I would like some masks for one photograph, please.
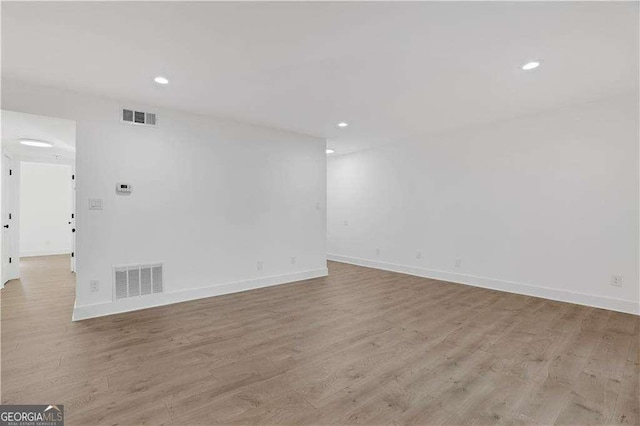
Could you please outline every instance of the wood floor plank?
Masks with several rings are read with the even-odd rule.
[[[64,403],[67,425],[116,424],[122,425],[291,424],[452,424],[614,424],[639,425],[639,317],[622,313],[330,262],[328,277],[72,323],[75,284],[67,256],[22,258],[22,280],[10,282],[1,293],[1,399],[3,403]]]

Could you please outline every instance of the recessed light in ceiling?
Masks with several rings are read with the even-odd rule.
[[[326,154],[331,154],[335,152],[333,149],[326,149]]]
[[[348,126],[348,123],[344,122],[341,122],[337,124],[337,126],[343,128]]]
[[[169,81],[167,78],[160,76],[158,76],[154,78],[154,81],[159,84],[165,85],[169,83]]]
[[[36,147],[49,148],[53,146],[51,143],[33,139],[28,139],[24,138],[26,139],[19,139],[19,143],[23,145],[34,147]]]
[[[523,65],[522,68],[524,70],[532,70],[540,66],[540,62],[536,61],[532,61]]]

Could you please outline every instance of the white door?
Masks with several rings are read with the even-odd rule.
[[[14,253],[15,248],[14,243],[14,236],[17,231],[15,224],[16,223],[14,210],[15,199],[14,194],[16,174],[13,169],[13,162],[11,157],[7,154],[3,154],[2,157],[2,192],[1,196],[2,200],[1,215],[0,225],[2,226],[2,285],[12,279],[18,278],[18,270],[17,265],[19,261],[17,253]]]
[[[69,223],[70,224],[70,228],[72,244],[72,249],[70,261],[70,268],[71,272],[76,272],[76,233],[75,234],[76,228],[75,208],[76,200],[76,187],[75,172],[75,168],[73,165],[72,169],[71,184],[72,188],[71,195],[71,215]]]

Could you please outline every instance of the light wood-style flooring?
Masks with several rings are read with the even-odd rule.
[[[69,260],[65,255],[22,259],[22,280],[10,282],[1,293],[1,397],[2,403],[65,404],[66,425],[120,425],[291,424],[454,424],[576,424],[639,424],[639,317],[605,310],[482,289],[332,262],[328,277],[79,322],[70,322],[74,300],[74,276],[68,272]]]

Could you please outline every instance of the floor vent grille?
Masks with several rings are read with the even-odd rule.
[[[143,296],[163,292],[163,267],[161,263],[153,264],[118,266],[114,266],[114,300]]]

